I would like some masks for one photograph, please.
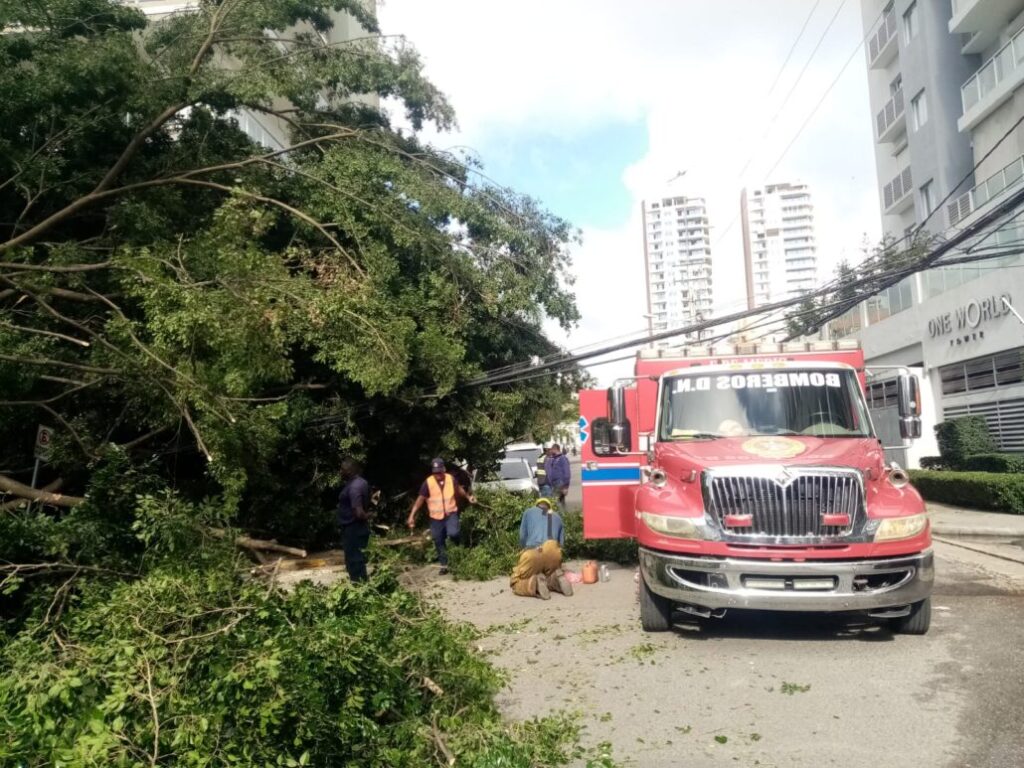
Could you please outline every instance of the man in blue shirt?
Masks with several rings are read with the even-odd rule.
[[[547,484],[551,489],[551,493],[557,500],[558,505],[564,510],[566,496],[571,480],[571,472],[568,457],[562,454],[560,444],[552,444],[544,463]]]
[[[361,582],[367,579],[366,557],[365,552],[368,545],[370,533],[368,512],[370,497],[369,485],[361,475],[361,466],[354,458],[347,457],[342,461],[340,471],[344,484],[339,494],[337,520],[341,529],[345,563],[351,582]]]
[[[552,502],[546,498],[541,498],[523,513],[520,529],[520,545],[524,548],[512,573],[510,583],[514,594],[549,599],[551,590],[560,592],[567,597],[572,595],[572,586],[561,569],[562,561],[561,547],[564,542],[564,530],[561,516],[552,510]]]

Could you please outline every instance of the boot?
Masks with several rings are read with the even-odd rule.
[[[548,585],[551,590],[559,592],[567,597],[573,595],[573,588],[571,583],[567,578],[562,570],[558,569],[551,574],[548,578]]]
[[[546,579],[535,576],[531,578],[535,581],[536,590],[535,595],[542,600],[550,600],[550,592]]]

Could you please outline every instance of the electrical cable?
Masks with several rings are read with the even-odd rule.
[[[758,150],[769,134],[802,80],[825,38],[837,19],[845,4],[846,0],[841,0],[833,15],[819,37],[817,42],[789,90],[776,111],[769,120],[765,129],[755,145],[755,148],[738,174],[738,178],[741,178],[755,158]],[[814,8],[818,7],[816,2]]]
[[[896,283],[908,275],[923,270],[1020,204],[1024,201],[1024,190],[1020,190],[1009,197],[992,210],[912,264],[894,269],[887,273],[871,275],[853,281],[844,287],[848,289],[856,289],[868,284],[871,288],[869,292],[858,291],[856,295],[858,301],[868,298]],[[652,342],[690,333],[698,332],[766,312],[799,304],[806,300],[833,292],[831,288],[822,288],[805,294],[801,296],[773,303],[756,309],[732,314],[684,327],[671,329],[642,338],[610,345],[601,349],[555,362],[528,367],[536,372],[557,365],[576,362]],[[470,385],[477,385],[495,383],[496,378],[486,375],[466,383]]]

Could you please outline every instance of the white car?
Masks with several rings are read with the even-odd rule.
[[[533,475],[539,486],[543,472],[543,462],[546,450],[544,446],[529,442],[515,442],[507,445],[504,450],[503,459],[521,458],[526,460],[533,471]]]
[[[480,489],[493,490],[502,489],[513,492],[537,494],[538,490],[533,468],[525,458],[502,458],[495,470],[481,472],[480,477],[474,484],[474,489]]]

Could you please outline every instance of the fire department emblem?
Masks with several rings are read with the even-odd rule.
[[[748,453],[762,458],[773,459],[782,459],[794,457],[804,452],[806,445],[796,440],[779,436],[762,436],[746,440],[741,446],[742,450]]]

